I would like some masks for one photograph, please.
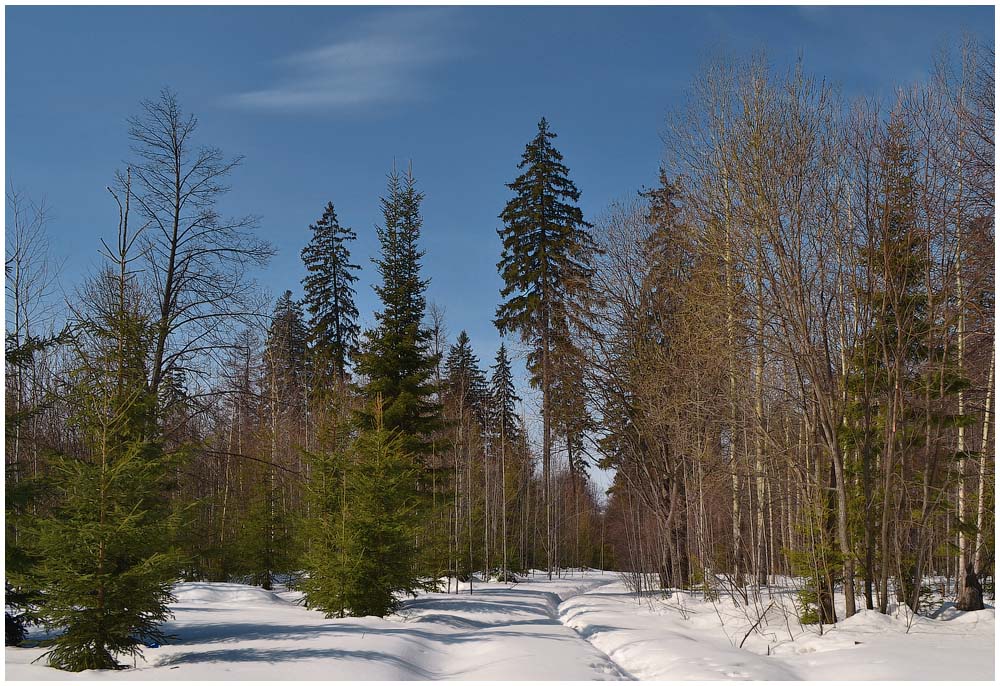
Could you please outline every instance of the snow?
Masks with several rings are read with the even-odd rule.
[[[710,610],[710,604],[685,617],[680,609],[654,599],[648,604],[637,603],[619,583],[612,583],[594,592],[572,598],[560,608],[561,619],[618,663],[637,679],[652,680],[796,679],[796,675],[779,662],[732,646],[720,630],[718,620],[705,622],[704,610]]]
[[[637,601],[615,574],[595,572],[578,573],[551,581],[539,575],[517,584],[475,583],[471,595],[466,584],[460,594],[433,593],[406,600],[398,614],[382,619],[373,617],[329,619],[300,605],[301,595],[292,591],[273,592],[233,583],[180,583],[175,590],[174,618],[165,629],[176,637],[160,648],[146,649],[132,670],[67,674],[31,662],[44,653],[44,648],[6,648],[5,678],[15,680],[92,678],[109,679],[431,680],[436,679],[488,680],[749,679],[993,679],[994,610],[964,614],[947,607],[934,619],[864,612],[820,634],[815,627],[802,627],[794,617],[789,587],[762,594],[758,608],[768,610],[758,629],[740,643],[759,616],[757,610],[735,605],[725,594],[713,604],[697,593],[675,592],[668,598],[649,596]]]
[[[864,610],[832,627],[803,626],[798,622],[794,600],[794,585],[787,581],[770,591],[763,589],[755,604],[735,603],[725,593],[714,603],[705,601],[701,593],[673,592],[669,598],[647,597],[638,602],[619,581],[567,600],[560,608],[561,619],[589,640],[635,678],[646,680],[994,680],[994,608],[966,614],[947,606],[933,619],[895,609],[890,615]],[[844,614],[844,598],[837,598],[841,618]]]

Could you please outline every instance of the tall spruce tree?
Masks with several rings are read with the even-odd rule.
[[[349,469],[347,488],[358,502],[372,504],[382,497],[382,517],[397,531],[419,532],[424,544],[443,534],[427,514],[433,509],[435,474],[431,458],[433,433],[440,425],[440,409],[433,380],[440,359],[430,351],[431,333],[424,325],[426,280],[421,277],[419,238],[422,225],[420,206],[423,197],[410,170],[403,176],[394,169],[389,175],[387,193],[381,202],[384,221],[377,229],[382,254],[375,260],[382,282],[374,287],[383,305],[374,328],[365,332],[355,363],[363,406],[355,413],[358,431],[354,451],[361,459],[414,460],[420,469],[403,470],[398,475],[399,497],[387,498],[380,490],[383,486],[371,478],[373,471],[359,472]],[[384,575],[374,571],[392,552],[393,541],[413,545],[413,538],[390,536],[372,541],[359,533],[361,544],[348,540],[350,567],[364,579],[369,575],[374,593],[379,588],[406,591],[417,588],[421,562],[409,548],[402,549]],[[345,601],[355,614],[365,599],[348,595]],[[425,523],[422,532],[416,524]],[[369,605],[371,612],[381,608]]]
[[[538,126],[538,133],[527,145],[518,166],[522,172],[508,187],[515,193],[499,217],[505,226],[498,232],[504,244],[498,268],[506,284],[500,293],[504,300],[497,309],[495,323],[501,332],[516,331],[531,348],[528,363],[532,384],[541,389],[543,426],[542,439],[543,497],[546,513],[546,548],[548,572],[551,577],[554,548],[551,491],[551,462],[554,422],[557,412],[554,406],[555,369],[553,353],[558,331],[562,328],[569,304],[585,289],[592,271],[588,261],[595,248],[581,210],[576,204],[580,196],[560,153],[550,142],[556,137],[543,117]]]
[[[316,382],[320,385],[335,381],[342,385],[346,382],[348,361],[356,349],[359,334],[358,311],[355,302],[354,284],[358,278],[355,273],[361,267],[352,263],[348,243],[357,239],[354,231],[340,225],[333,204],[328,202],[320,220],[309,226],[312,236],[300,255],[308,273],[302,282],[305,294],[304,301],[309,315],[308,332],[316,373]]]
[[[420,210],[423,194],[416,190],[416,182],[410,169],[404,177],[394,169],[388,178],[387,194],[381,201],[384,222],[377,229],[382,254],[375,260],[382,282],[374,287],[383,307],[376,315],[377,326],[365,332],[356,360],[356,371],[362,378],[360,391],[367,405],[360,413],[362,429],[374,425],[374,401],[381,397],[385,430],[397,432],[407,451],[420,455],[428,451],[428,438],[440,422],[440,412],[432,379],[438,361],[429,348],[431,334],[423,322],[426,306],[425,292],[428,282],[420,276],[423,251],[418,247],[422,221]]]
[[[887,613],[890,577],[897,570],[896,594],[915,611],[919,608],[923,554],[919,550],[920,498],[903,489],[896,493],[883,487],[879,493],[874,486],[876,465],[882,465],[884,483],[890,482],[884,475],[897,473],[902,476],[922,459],[932,459],[932,446],[927,444],[925,422],[931,421],[938,426],[956,426],[963,418],[943,413],[941,399],[958,391],[966,382],[944,363],[943,351],[928,346],[928,291],[925,279],[927,252],[926,236],[918,225],[916,166],[907,125],[895,114],[888,123],[878,151],[881,183],[874,225],[863,251],[868,281],[857,296],[869,318],[867,329],[850,358],[846,385],[849,397],[839,441],[861,477],[855,488],[855,519],[862,520],[865,536],[864,574],[866,605],[873,607],[872,588],[874,578],[876,531],[883,554],[878,590],[881,611]],[[910,512],[911,519],[894,520],[892,510]],[[932,400],[932,406],[920,408],[926,397]],[[896,550],[895,560],[890,555],[891,546]]]
[[[508,533],[508,525],[510,517],[509,501],[517,489],[516,472],[510,468],[513,447],[519,445],[523,438],[520,421],[516,413],[516,404],[520,399],[516,393],[511,365],[505,345],[501,344],[496,356],[488,388],[489,404],[489,434],[493,454],[497,456],[500,464],[501,504],[501,538],[502,548],[501,571],[499,578],[503,581],[516,581],[512,574],[510,562],[511,549]]]

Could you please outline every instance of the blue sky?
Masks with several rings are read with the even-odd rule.
[[[802,8],[569,8],[498,7],[466,8],[192,8],[73,8],[7,7],[6,11],[6,171],[15,186],[50,205],[54,254],[67,258],[62,284],[69,289],[97,262],[98,237],[115,231],[116,209],[104,188],[129,155],[125,119],[166,84],[178,92],[183,108],[200,116],[199,141],[247,156],[222,209],[262,216],[261,230],[279,252],[259,281],[274,293],[297,287],[303,273],[298,254],[328,199],[335,203],[341,220],[360,234],[354,255],[364,267],[358,302],[366,322],[376,304],[370,285],[379,197],[393,161],[411,161],[425,198],[423,243],[430,299],[444,307],[452,336],[465,327],[484,362],[492,360],[499,339],[491,324],[501,282],[495,268],[501,246],[495,232],[522,149],[543,114],[551,122],[588,216],[654,182],[662,150],[660,135],[665,113],[683,103],[684,93],[702,63],[722,51],[746,54],[763,47],[777,65],[803,55],[807,69],[840,85],[845,95],[890,96],[895,86],[924,78],[935,51],[968,31],[992,44],[994,23],[992,7]]]

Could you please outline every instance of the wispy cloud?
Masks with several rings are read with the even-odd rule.
[[[282,58],[279,62],[285,73],[273,84],[265,88],[231,95],[227,99],[230,103],[248,108],[278,110],[325,109],[344,109],[409,100],[426,94],[427,82],[433,67],[460,55],[457,40],[458,28],[456,14],[446,8],[378,13],[342,32],[329,43]]]

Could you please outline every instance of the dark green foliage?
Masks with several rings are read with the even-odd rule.
[[[446,392],[453,401],[475,417],[481,428],[485,426],[487,418],[487,385],[485,375],[480,366],[479,360],[472,350],[470,340],[464,329],[459,334],[454,345],[450,348],[445,362],[446,376]]]
[[[235,563],[232,572],[267,590],[272,590],[276,576],[291,572],[298,562],[292,533],[294,518],[289,510],[288,487],[280,470],[282,456],[289,447],[286,432],[303,421],[307,414],[307,399],[312,369],[307,354],[307,334],[300,303],[293,300],[290,290],[285,292],[276,303],[265,345],[264,362],[264,379],[266,431],[260,433],[269,446],[269,454],[251,474],[252,484],[235,542]]]
[[[941,402],[968,388],[971,383],[959,373],[953,350],[936,345],[928,303],[934,294],[928,290],[927,274],[930,238],[919,222],[918,173],[908,126],[898,115],[892,116],[877,152],[880,186],[867,243],[861,248],[866,278],[857,294],[866,327],[850,357],[846,381],[847,401],[838,437],[845,454],[845,466],[852,477],[848,491],[848,524],[856,540],[864,540],[864,554],[860,556],[867,585],[873,584],[876,566],[898,572],[897,587],[901,598],[915,610],[923,603],[919,581],[927,567],[917,532],[926,526],[934,509],[944,507],[944,501],[917,503],[913,493],[907,491],[885,492],[885,478],[888,473],[902,482],[922,479],[924,470],[933,475],[938,457],[957,461],[962,455],[938,453],[935,445],[927,445],[928,430],[936,432],[971,426],[975,419],[948,410],[950,403]],[[908,518],[893,517],[894,537],[901,541],[896,552],[883,551],[879,561],[875,557],[876,522],[886,515],[887,507],[911,514]],[[881,610],[885,611],[887,600],[883,598]]]
[[[26,623],[26,619],[23,613],[12,614],[8,611],[5,611],[5,646],[16,646],[21,644],[27,637],[28,633]],[[8,584],[8,590],[5,594],[8,606],[11,595]]]
[[[848,390],[855,398],[868,399],[883,398],[892,393],[897,384],[904,384],[912,395],[918,389],[921,364],[929,356],[923,342],[927,339],[927,296],[924,279],[926,257],[924,239],[916,224],[916,192],[914,184],[915,163],[907,142],[908,131],[899,119],[894,119],[888,129],[881,160],[883,180],[879,223],[864,251],[867,258],[869,282],[859,296],[873,320],[867,335],[857,346],[847,383]],[[845,433],[845,439],[852,448],[861,445],[868,440],[864,435]],[[852,407],[848,413],[864,414],[864,408]],[[867,426],[867,432],[878,427]]]
[[[382,200],[383,226],[376,227],[382,251],[376,262],[382,282],[374,287],[382,305],[375,328],[366,331],[354,361],[363,407],[354,414],[358,434],[347,449],[339,440],[326,452],[309,456],[314,470],[309,493],[314,508],[309,527],[309,548],[306,555],[309,577],[302,582],[311,605],[329,614],[386,615],[396,607],[395,593],[410,593],[425,586],[418,579],[417,539],[422,516],[431,508],[433,472],[419,461],[430,452],[430,435],[440,426],[440,411],[432,378],[439,360],[429,352],[430,332],[424,325],[426,280],[420,277],[422,252],[419,248],[422,193],[418,192],[411,171],[403,177],[394,170],[389,176],[387,194]]]
[[[352,262],[348,242],[356,240],[355,231],[340,225],[332,203],[328,203],[320,220],[309,227],[312,232],[309,244],[302,250],[301,256],[308,273],[302,282],[305,293],[304,299],[309,315],[309,339],[316,369],[317,383],[324,384],[335,380],[341,383],[345,382],[347,362],[355,352],[359,335],[358,312],[355,302],[355,272],[361,268]]]
[[[491,413],[490,418],[490,429],[495,440],[500,440],[501,436],[510,445],[516,444],[520,439],[520,422],[516,410],[516,404],[520,399],[516,393],[511,366],[505,345],[501,344],[498,350],[492,370],[489,387]]]
[[[536,383],[540,374],[542,336],[549,336],[557,319],[562,315],[568,300],[588,283],[592,272],[589,260],[595,249],[581,210],[575,205],[581,195],[569,177],[569,169],[562,163],[563,157],[550,141],[556,137],[544,118],[539,122],[537,135],[526,147],[518,168],[524,171],[507,187],[515,193],[499,217],[505,225],[498,233],[503,242],[503,252],[498,267],[505,284],[501,292],[504,302],[497,308],[495,324],[502,332],[518,331],[525,342],[534,346],[528,362]]]
[[[397,431],[407,451],[421,454],[429,449],[428,437],[440,425],[440,409],[434,396],[433,375],[438,360],[429,352],[430,331],[424,327],[426,281],[420,275],[422,252],[418,246],[422,221],[419,208],[424,195],[417,191],[412,172],[403,177],[394,171],[389,175],[387,194],[381,201],[384,223],[377,229],[382,254],[376,261],[382,284],[374,286],[383,307],[376,315],[377,326],[365,333],[356,362],[356,370],[363,380],[359,391],[367,403],[359,417],[361,428],[373,426],[375,399],[381,398],[384,424],[388,431]]]
[[[820,616],[818,608],[818,598],[814,586],[807,586],[797,592],[797,598],[799,606],[799,621],[805,625],[815,625],[820,623]]]
[[[352,532],[347,543],[349,555],[356,562],[348,571],[348,583],[345,599],[354,616],[385,616],[398,607],[397,594],[414,595],[428,586],[417,576],[415,566],[417,556],[415,514],[421,506],[421,497],[412,487],[417,482],[412,457],[402,451],[401,442],[390,434],[383,431],[365,438],[360,449],[373,459],[370,471],[359,475],[355,496],[352,500]]]
[[[268,366],[268,377],[280,384],[285,389],[302,388],[307,381],[309,372],[306,353],[307,343],[307,334],[300,302],[293,301],[291,292],[286,290],[276,302],[266,344],[265,356]]]
[[[15,481],[9,478],[13,465],[8,465],[5,500],[5,645],[19,645],[27,636],[27,624],[34,621],[36,608],[41,599],[37,589],[32,586],[30,574],[37,561],[24,540],[23,529],[29,521],[28,504],[36,499],[36,483],[32,480]]]
[[[797,524],[799,531],[809,543],[808,547],[802,550],[785,549],[784,553],[789,561],[793,575],[802,578],[804,585],[798,594],[800,621],[804,624],[831,624],[837,621],[833,598],[836,585],[843,578],[843,560],[833,538],[832,507],[828,497],[822,497],[806,510],[804,519]]]
[[[175,512],[173,516],[177,522],[173,543],[183,553],[184,564],[180,572],[180,581],[229,581],[235,565],[235,547],[230,540],[223,546],[219,540],[220,521],[216,515],[219,511],[218,504],[221,498],[204,498],[185,503],[175,498]]]

